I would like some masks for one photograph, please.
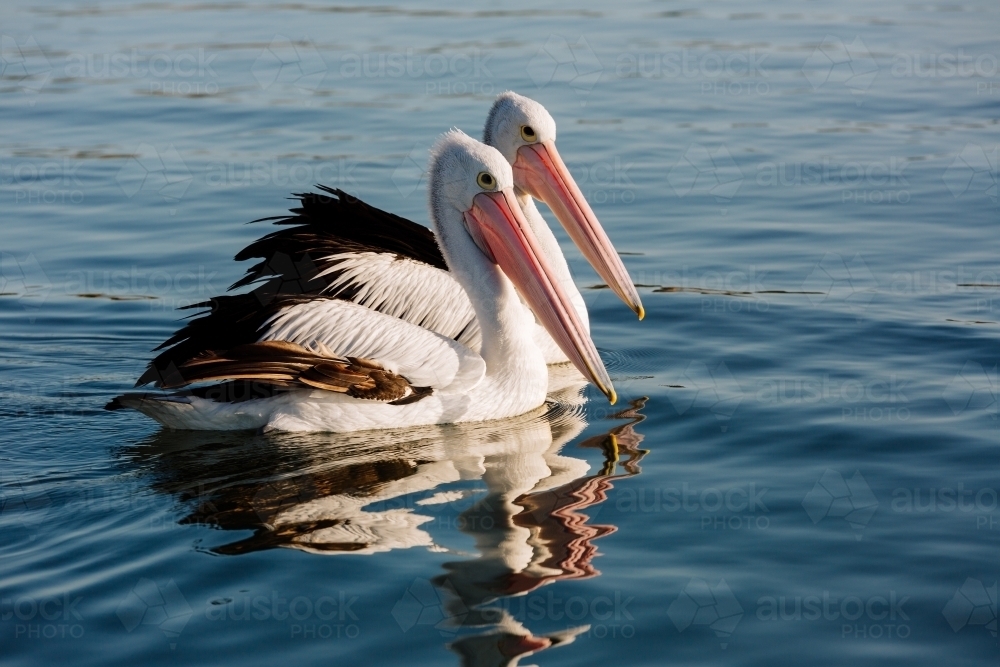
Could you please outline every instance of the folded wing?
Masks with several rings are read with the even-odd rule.
[[[458,341],[473,349],[479,349],[481,341],[478,323],[466,293],[448,271],[433,233],[426,227],[371,206],[337,189],[319,186],[323,192],[298,194],[302,206],[290,210],[293,215],[263,219],[285,227],[254,242],[236,255],[235,260],[260,259],[231,289],[253,284],[259,299],[265,300],[278,295],[321,295],[346,300],[415,324]]]
[[[486,371],[483,359],[465,346],[439,334],[360,305],[328,297],[278,297],[261,307],[251,294],[219,298],[217,308],[193,320],[163,345],[173,345],[155,358],[136,386],[152,382],[158,387],[173,388],[200,382],[230,380],[254,380],[279,386],[305,385],[365,398],[394,401],[417,393],[428,395],[434,391],[449,393],[465,391],[479,383]]]

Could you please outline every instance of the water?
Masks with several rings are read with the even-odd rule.
[[[995,664],[1000,511],[997,507],[1000,281],[997,189],[999,12],[995,3],[782,3],[753,12],[736,2],[696,6],[631,0],[570,10],[556,4],[323,6],[306,4],[7,2],[0,11],[4,71],[0,81],[2,197],[3,443],[0,447],[0,653],[3,664],[316,664],[321,663],[524,664]],[[559,147],[641,288],[647,319],[637,323],[559,234],[590,309],[595,335],[623,401],[611,409],[593,389],[558,396],[550,408],[505,424],[346,436],[168,433],[137,413],[102,411],[106,399],[128,388],[178,320],[174,309],[220,293],[245,270],[230,257],[266,229],[241,223],[284,211],[287,196],[319,182],[344,188],[384,208],[426,223],[423,169],[430,142],[452,124],[477,135],[493,95],[509,87],[540,100],[559,122]]]

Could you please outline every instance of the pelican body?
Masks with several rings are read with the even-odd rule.
[[[257,284],[260,299],[281,293],[322,295],[344,299],[430,329],[477,351],[481,350],[480,324],[464,289],[450,272],[433,234],[427,228],[369,206],[337,189],[321,187],[322,193],[300,194],[301,205],[290,217],[264,218],[284,227],[248,246],[236,256],[236,260],[259,259],[231,289]],[[589,331],[589,318],[583,298],[574,281],[558,241],[535,205],[535,198],[547,204],[583,254],[613,291],[642,319],[645,310],[621,260],[555,147],[556,123],[540,103],[509,91],[499,96],[488,113],[482,142],[497,149],[513,169],[515,198],[556,279],[571,300],[584,327]],[[535,324],[533,337],[550,365],[570,360],[540,324]]]
[[[168,346],[138,381],[169,388],[215,382],[173,395],[128,394],[112,401],[108,408],[134,408],[171,428],[228,430],[341,431],[500,419],[524,413],[543,404],[549,382],[545,354],[536,341],[536,319],[567,358],[614,403],[615,391],[587,330],[516,199],[512,166],[499,151],[454,130],[444,135],[433,149],[429,173],[430,209],[436,240],[448,272],[466,295],[479,331],[478,351],[453,337],[351,299],[280,288],[217,299],[210,314],[192,321],[163,345]],[[362,211],[385,222],[395,217],[363,204]]]

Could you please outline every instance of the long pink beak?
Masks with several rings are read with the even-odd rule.
[[[557,280],[510,188],[502,191],[476,194],[471,208],[464,214],[467,226],[474,240],[483,252],[495,261],[519,291],[540,322],[579,371],[599,388],[614,405],[617,398],[609,376],[591,339],[570,300]]]
[[[547,141],[525,145],[518,149],[513,168],[515,183],[520,189],[548,205],[586,258],[608,285],[642,320],[645,313],[638,293],[625,267],[598,220],[557,151],[554,142]]]

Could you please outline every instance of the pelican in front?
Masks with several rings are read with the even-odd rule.
[[[251,310],[244,303],[228,318],[224,303],[211,317],[194,320],[171,339],[167,365],[153,363],[138,383],[153,381],[163,388],[198,387],[171,395],[127,394],[112,400],[108,408],[133,408],[172,428],[225,430],[342,431],[501,419],[525,413],[543,404],[549,383],[545,356],[535,339],[536,319],[575,367],[614,403],[615,390],[587,330],[515,199],[513,169],[501,153],[455,130],[445,134],[433,148],[429,172],[430,213],[438,246],[451,275],[466,293],[480,331],[479,351],[417,323],[340,298],[315,294],[274,294]],[[253,292],[239,297],[258,298]]]
[[[367,205],[338,189],[322,188],[325,192],[298,195],[302,203],[290,216],[263,219],[284,227],[256,241],[236,255],[236,260],[259,259],[231,289],[256,284],[259,298],[266,299],[277,293],[320,294],[348,300],[435,331],[478,351],[481,345],[480,323],[465,290],[451,273],[430,229]],[[556,148],[556,122],[538,101],[507,91],[496,98],[486,117],[482,142],[497,149],[513,168],[515,197],[558,283],[569,297],[585,329],[589,332],[589,313],[556,238],[536,206],[535,199],[546,204],[591,265],[615,294],[642,319],[646,311],[623,263]],[[569,358],[539,322],[534,327],[534,337],[549,364],[569,362]],[[236,307],[236,297],[223,297],[201,305],[222,309]]]

